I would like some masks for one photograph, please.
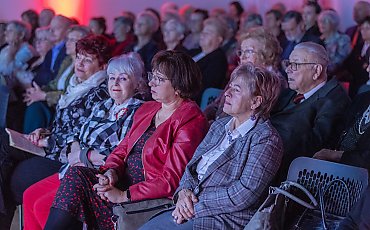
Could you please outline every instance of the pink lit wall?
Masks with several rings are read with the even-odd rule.
[[[0,15],[0,20],[5,20],[20,19],[20,16],[23,11],[29,9],[33,9],[40,12],[43,7],[53,7],[58,14],[63,14],[70,17],[74,17],[84,24],[88,23],[89,18],[96,16],[105,16],[108,24],[108,31],[110,31],[113,20],[113,18],[119,15],[123,10],[129,10],[137,13],[148,7],[159,8],[167,0],[1,0]],[[352,12],[353,6],[358,0],[319,0],[320,4],[325,8],[334,8],[341,16],[341,28],[343,29],[354,24],[352,17]],[[300,9],[303,0],[240,0],[247,11],[252,11],[264,14],[274,3],[281,2],[285,3],[288,10],[293,9]],[[180,6],[186,4],[190,4],[199,8],[211,9],[217,7],[228,9],[228,3],[231,1],[225,0],[172,0]]]

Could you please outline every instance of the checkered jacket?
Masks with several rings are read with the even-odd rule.
[[[261,118],[252,129],[245,135],[237,138],[216,161],[211,164],[204,176],[200,181],[197,178],[196,168],[203,154],[207,152],[216,145],[225,134],[225,125],[231,118],[227,117],[218,120],[213,123],[208,133],[197,149],[192,159],[187,166],[175,195],[181,190],[186,188],[192,190],[199,200],[195,205],[195,210],[194,229],[243,229],[262,202],[267,189],[278,170],[281,160],[283,152],[282,142],[277,132],[268,120],[264,122]]]

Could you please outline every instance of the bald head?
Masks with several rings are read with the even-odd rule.
[[[356,22],[357,24],[361,24],[365,17],[370,16],[370,3],[366,1],[360,1],[356,3],[353,10],[353,18]]]

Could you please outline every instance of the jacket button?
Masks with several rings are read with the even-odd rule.
[[[199,193],[199,186],[196,186],[194,189],[194,193],[196,194]]]

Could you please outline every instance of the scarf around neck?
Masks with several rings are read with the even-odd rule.
[[[105,70],[100,70],[91,76],[86,80],[80,83],[77,77],[74,73],[71,78],[65,94],[61,96],[58,102],[59,109],[61,109],[65,108],[69,105],[75,100],[79,98],[89,91],[91,89],[98,86],[99,85],[105,80],[107,75]]]

